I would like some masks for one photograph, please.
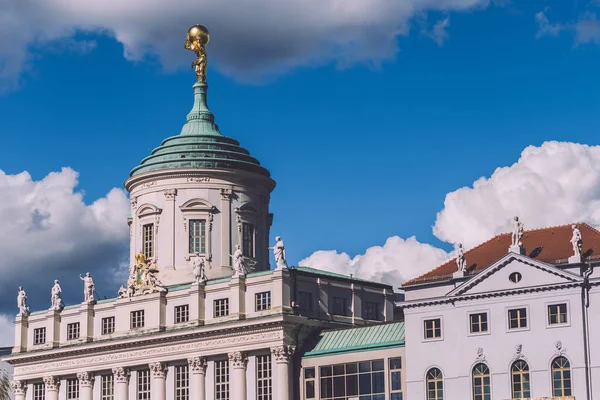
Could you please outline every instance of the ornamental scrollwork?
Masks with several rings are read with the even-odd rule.
[[[166,364],[159,362],[154,362],[149,364],[149,367],[153,377],[158,378],[166,378],[167,368]]]
[[[562,342],[560,341],[556,341],[555,344],[555,356],[557,357],[564,356],[566,353],[566,348],[564,348]]]
[[[519,344],[515,346],[515,352],[513,356],[512,362],[514,362],[520,360],[527,362],[527,356],[526,358],[522,351],[523,345],[521,344]]]
[[[128,368],[120,367],[116,367],[112,369],[112,371],[116,383],[128,383],[129,381],[130,376],[130,372]]]
[[[27,384],[25,382],[18,380],[14,380],[10,382],[10,386],[14,394],[24,396],[26,393],[27,388]]]
[[[174,200],[177,194],[177,189],[173,189],[165,189],[163,192],[167,200]]]
[[[190,369],[192,373],[195,373],[206,374],[207,365],[207,361],[206,357],[195,357],[188,359],[188,364]]]
[[[476,351],[477,355],[476,360],[477,363],[486,363],[486,357],[482,348],[480,347],[478,347]]]
[[[235,351],[237,352],[229,353],[228,356],[229,358],[229,362],[232,367],[237,369],[242,368],[246,368],[248,361],[248,360],[247,356],[245,352]]]
[[[275,347],[271,348],[271,352],[273,357],[277,363],[286,363],[290,361],[293,355],[295,350],[295,346],[285,345]]]

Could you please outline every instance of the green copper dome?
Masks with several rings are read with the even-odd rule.
[[[131,177],[154,171],[180,169],[227,169],[242,170],[257,173],[267,177],[271,176],[267,170],[261,166],[258,160],[250,155],[246,149],[242,148],[237,140],[222,135],[214,121],[214,116],[208,108],[207,103],[207,83],[197,81],[194,85],[194,105],[187,117],[187,122],[183,127],[179,135],[165,139],[160,146],[152,151],[151,155],[142,160],[140,164],[129,173]]]

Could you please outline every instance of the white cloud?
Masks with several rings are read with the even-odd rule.
[[[518,215],[524,223],[526,229],[530,229],[574,222],[586,222],[594,226],[600,226],[600,146],[591,146],[573,143],[551,141],[538,147],[530,146],[524,149],[518,161],[510,166],[499,168],[489,177],[481,177],[469,187],[464,187],[446,195],[443,209],[438,214],[433,230],[436,237],[447,243],[463,243],[467,249],[479,244],[498,234],[511,231],[511,217]],[[345,274],[352,273],[361,278],[373,279],[398,286],[406,280],[426,272],[439,265],[453,255],[424,243],[419,243],[414,237],[404,240],[398,237],[391,237],[383,247],[377,246],[369,248],[364,255],[352,258],[345,253],[340,254],[334,251],[318,251],[298,264]]]
[[[226,2],[218,0],[180,0],[176,2],[153,0],[49,0],[41,2],[29,0],[0,0],[0,77],[7,83],[14,82],[31,59],[28,49],[38,51],[52,41],[72,37],[80,31],[108,34],[123,44],[125,56],[131,60],[140,60],[149,55],[158,57],[167,68],[189,64],[190,57],[182,49],[185,32],[188,26],[199,22],[208,26],[213,36],[213,43],[209,51],[212,60],[220,66],[221,71],[242,79],[250,79],[270,73],[279,73],[300,65],[331,62],[347,63],[358,62],[380,62],[394,56],[397,50],[396,37],[409,34],[411,20],[416,14],[431,11],[460,11],[487,7],[490,0],[374,0],[366,2],[361,0],[293,0],[283,1],[261,0],[234,0]]]
[[[535,15],[535,19],[538,25],[538,30],[536,34],[536,39],[544,36],[558,36],[561,31],[566,28],[559,24],[551,24],[546,16],[545,12],[541,11]]]
[[[82,285],[78,275],[90,271],[94,275],[99,295],[114,295],[117,285],[113,278],[126,259],[129,234],[126,219],[129,209],[129,202],[123,190],[113,189],[104,197],[86,206],[82,194],[76,191],[78,174],[71,169],[65,168],[58,172],[51,173],[40,181],[34,181],[27,172],[11,176],[0,171],[0,277],[0,313],[16,313],[17,285],[24,285],[27,292],[31,309],[38,310],[49,306],[50,294],[53,279],[60,279],[66,302],[82,301]]]
[[[577,44],[594,43],[600,45],[600,21],[594,13],[590,12],[585,12],[576,24],[575,26],[576,40]]]
[[[447,29],[450,25],[450,17],[446,17],[445,19],[437,21],[431,30],[423,29],[422,33],[436,42],[438,46],[442,46],[447,39],[448,41],[449,35]]]

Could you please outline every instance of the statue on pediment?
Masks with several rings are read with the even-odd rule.
[[[18,289],[18,293],[17,300],[19,311],[18,315],[21,316],[28,316],[29,314],[29,308],[26,303],[27,301],[27,295],[23,287],[19,285]]]
[[[270,247],[274,253],[276,264],[276,269],[278,270],[283,269],[288,267],[286,259],[286,252],[283,240],[280,236],[276,236],[276,243],[274,247]]]
[[[90,273],[88,271],[84,277],[80,275],[80,279],[84,282],[84,302],[87,303],[93,303],[95,300],[95,285]]]
[[[522,239],[524,228],[524,224],[519,219],[516,215],[513,219],[513,229],[511,237],[512,241],[512,246],[519,247],[523,246],[522,245]]]
[[[577,226],[577,225],[573,224],[572,227],[572,237],[570,241],[573,247],[574,256],[580,256],[583,244],[583,242],[581,232]]]
[[[61,296],[62,290],[58,280],[56,280],[55,279],[53,288],[51,290],[51,306],[50,310],[59,311],[60,311],[64,308],[64,304]]]
[[[466,272],[467,266],[464,249],[464,248],[461,242],[457,246],[457,250],[458,252],[456,260],[458,271],[462,272]]]

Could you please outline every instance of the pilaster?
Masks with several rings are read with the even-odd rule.
[[[28,330],[29,326],[28,316],[26,315],[20,314],[16,316],[14,324],[15,326],[15,336],[14,342],[13,353],[23,352],[27,350]]]
[[[205,283],[193,283],[190,290],[190,321],[195,322],[197,321],[197,325],[203,325],[205,318]]]
[[[80,336],[81,340],[87,342],[92,341],[94,336],[94,303],[82,303],[81,308],[81,312],[82,320],[81,318]]]
[[[170,233],[162,236],[165,254],[161,256],[161,262],[165,261],[163,265],[165,269],[175,269],[176,259],[175,253],[176,249],[176,238],[175,234],[176,230],[175,223],[175,202],[177,194],[177,189],[172,188],[163,190],[165,198],[165,209],[163,213],[163,220],[161,221],[163,225]]]
[[[46,343],[51,347],[57,347],[60,342],[60,311],[52,309],[48,311],[46,318],[47,322],[47,330]]]
[[[222,273],[226,271],[231,271],[232,260],[230,256],[232,253],[232,223],[231,219],[232,213],[232,208],[233,190],[229,189],[220,189],[221,201],[221,259]]]
[[[351,283],[352,299],[352,324],[363,324],[364,321],[363,316],[363,309],[362,304],[363,290],[362,286],[355,283]]]
[[[230,303],[230,317],[235,318],[241,319],[245,318],[246,307],[245,306],[246,282],[246,277],[242,275],[231,279],[229,284],[230,290],[230,297],[229,295]]]
[[[271,292],[272,298],[272,309],[286,313],[294,313],[291,304],[290,273],[288,269],[280,269],[278,270],[274,270],[271,276],[272,284],[272,288]]]

